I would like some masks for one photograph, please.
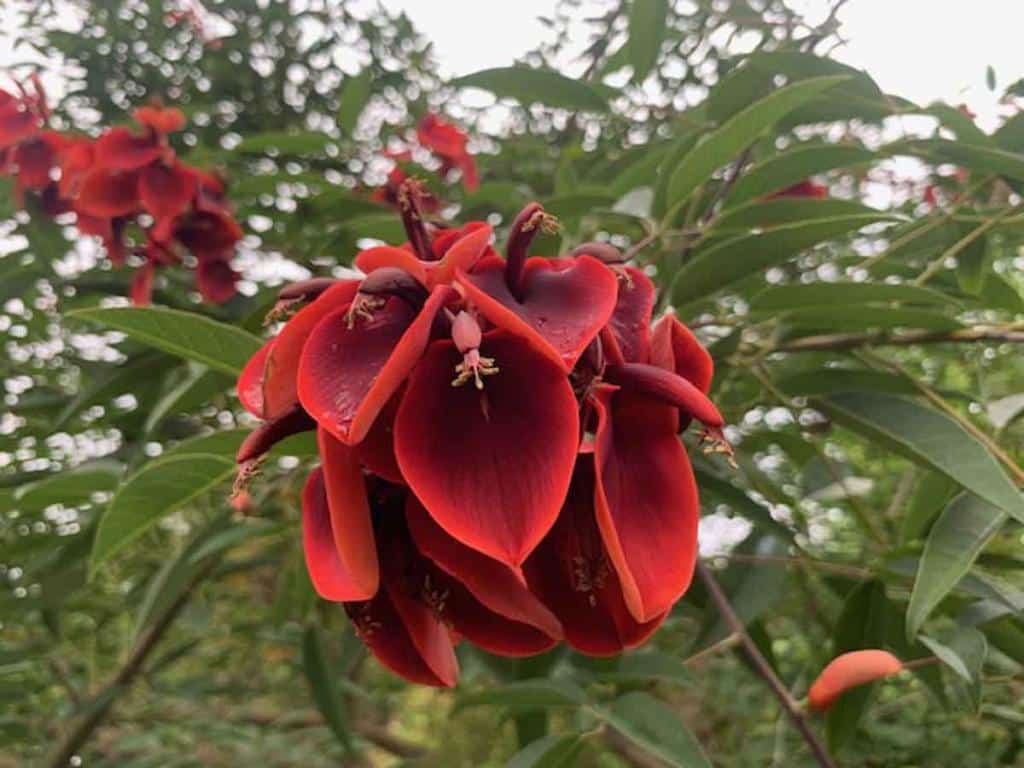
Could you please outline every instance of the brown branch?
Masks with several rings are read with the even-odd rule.
[[[877,346],[909,346],[917,344],[944,343],[971,343],[979,341],[990,341],[1010,343],[1024,343],[1024,331],[998,327],[977,327],[950,331],[909,331],[898,333],[884,331],[869,333],[830,334],[804,337],[785,342],[770,350],[770,352],[785,352],[845,350]]]
[[[51,768],[66,768],[94,731],[103,721],[121,694],[128,689],[142,670],[147,659],[188,602],[194,590],[209,574],[218,563],[214,558],[196,574],[175,600],[140,639],[114,678],[93,699],[84,718],[72,729],[58,745],[46,763]]]
[[[811,729],[798,705],[778,678],[749,635],[711,571],[705,563],[697,561],[697,571],[722,618],[733,633],[739,635],[742,647],[758,675],[764,680],[801,734],[821,768],[837,768],[835,763],[825,747]]]

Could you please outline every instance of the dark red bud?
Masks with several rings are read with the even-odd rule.
[[[623,389],[648,395],[680,408],[683,412],[702,422],[707,428],[718,428],[724,424],[724,420],[716,407],[704,393],[688,380],[672,372],[656,366],[637,363],[625,363],[620,365],[610,365],[605,370],[605,379]]]
[[[604,263],[610,265],[625,263],[626,259],[623,253],[617,248],[609,243],[603,242],[589,242],[580,245],[573,250],[570,255],[573,257],[584,255],[588,255],[595,258]]]
[[[241,464],[257,459],[267,453],[275,444],[292,435],[315,429],[316,423],[302,407],[298,404],[280,416],[264,423],[246,437],[236,455],[236,461]]]
[[[412,274],[398,267],[384,267],[373,270],[360,284],[359,289],[360,294],[372,296],[398,296],[417,309],[422,306],[428,295],[428,291]]]
[[[334,278],[318,277],[292,283],[283,287],[278,294],[279,300],[299,300],[312,301],[338,281]]]
[[[515,218],[512,225],[506,250],[506,283],[516,299],[522,301],[524,270],[529,248],[539,229],[552,233],[557,227],[557,220],[545,211],[539,202],[531,202]]]
[[[403,223],[409,242],[418,258],[424,261],[429,261],[434,259],[420,204],[420,200],[424,197],[425,193],[422,182],[414,178],[407,178],[400,184],[397,194],[397,199]]]

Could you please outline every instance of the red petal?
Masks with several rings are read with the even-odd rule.
[[[666,612],[690,585],[696,561],[699,508],[696,483],[685,449],[676,435],[676,409],[649,398],[600,388],[592,399],[598,419],[594,458],[596,470],[595,509],[597,522],[607,551],[621,581],[625,601],[632,615],[642,623]]]
[[[134,119],[139,123],[158,133],[166,134],[182,130],[186,123],[184,115],[178,108],[165,108],[157,106],[145,106],[136,109],[133,114]]]
[[[159,163],[153,163],[142,169],[139,178],[139,196],[143,206],[153,217],[159,219],[172,218],[184,212],[189,206],[196,189],[195,177],[182,171],[179,167],[169,167]]]
[[[227,301],[236,294],[236,286],[239,276],[231,267],[227,260],[220,258],[200,258],[196,268],[196,281],[201,295],[205,301],[218,304]]]
[[[153,283],[155,272],[155,265],[151,262],[147,262],[137,270],[133,278],[130,289],[130,297],[133,305],[138,306],[148,306],[151,302]]]
[[[553,524],[568,487],[579,438],[577,403],[562,367],[535,352],[524,339],[499,331],[485,334],[480,354],[494,358],[500,372],[486,378],[482,392],[471,385],[451,386],[456,366],[463,359],[450,340],[433,343],[411,378],[396,419],[395,444],[399,466],[410,487],[442,528],[465,544],[511,566],[518,566]]]
[[[397,267],[411,274],[423,285],[427,285],[427,272],[425,264],[421,261],[408,249],[391,246],[378,246],[361,251],[355,258],[354,265],[364,273],[369,274],[375,270],[384,267]]]
[[[331,312],[349,304],[358,290],[359,281],[355,280],[338,281],[321,294],[316,300],[304,307],[287,322],[275,339],[273,349],[267,359],[263,383],[265,412],[261,417],[269,419],[287,411],[298,403],[297,382],[300,359],[304,345],[317,324]]]
[[[378,416],[364,439],[356,448],[360,463],[370,472],[392,483],[404,485],[405,481],[401,474],[394,451],[394,423],[401,396],[400,392],[394,395]]]
[[[322,469],[316,468],[310,475],[303,490],[302,530],[305,559],[310,578],[318,594],[326,600],[335,601],[363,600],[367,597],[365,589],[354,580],[352,575],[343,565],[336,547]]]
[[[110,170],[136,170],[155,161],[160,158],[164,150],[153,136],[138,136],[125,128],[112,128],[102,135],[95,141],[95,158],[98,165]]]
[[[584,350],[610,318],[616,302],[617,280],[613,272],[599,261],[588,256],[580,256],[568,269],[538,256],[527,260],[523,280],[523,303],[515,299],[505,282],[505,262],[498,258],[484,259],[470,274],[460,273],[459,277],[468,297],[486,318],[496,325],[525,338],[539,350],[561,364],[566,371],[570,371]]]
[[[244,234],[241,227],[226,209],[195,211],[177,220],[173,230],[173,236],[198,257],[208,256],[216,258],[231,250]]]
[[[426,606],[402,594],[401,590],[383,587],[371,601],[358,603],[346,603],[345,608],[365,644],[383,665],[398,675],[414,683],[438,687],[452,687],[457,682],[458,667],[449,631]]]
[[[19,109],[18,101],[8,101],[0,109],[0,150],[12,146],[34,135],[40,129],[40,119],[35,113],[26,109]]]
[[[605,551],[593,516],[594,473],[592,457],[581,455],[566,502],[554,528],[522,567],[531,591],[547,604],[561,621],[567,642],[576,649],[590,655],[609,656],[640,644],[652,634],[664,619],[664,614],[646,623],[637,623],[626,608],[619,581]]]
[[[551,639],[561,638],[562,630],[557,618],[535,597],[527,589],[521,574],[467,546],[450,536],[434,521],[415,497],[410,494],[407,502],[406,513],[411,534],[418,549],[444,571],[459,581],[471,594],[473,598],[489,610],[503,617],[535,628]]]
[[[480,259],[487,250],[494,230],[489,224],[473,229],[463,235],[448,248],[439,262],[432,264],[428,264],[430,286],[451,282],[455,278],[457,271],[469,271]]]
[[[261,419],[266,418],[264,407],[264,374],[268,357],[276,340],[272,339],[266,343],[249,359],[239,377],[236,389],[240,402],[249,413]]]
[[[61,174],[59,182],[59,192],[62,197],[71,199],[77,194],[78,186],[86,173],[92,168],[94,160],[94,150],[92,142],[88,140],[80,140],[75,142],[64,152],[61,163]]]
[[[609,322],[609,327],[625,362],[648,362],[650,355],[650,322],[656,294],[656,290],[652,282],[641,270],[631,267],[624,267],[624,276],[620,279],[615,309]]]
[[[436,314],[455,292],[450,287],[439,287],[433,291],[418,314],[397,296],[388,298],[384,306],[374,310],[372,319],[357,318],[351,325],[348,310],[340,309],[324,318],[314,329],[305,345],[299,366],[298,393],[303,406],[323,426],[345,443],[355,445],[365,437],[377,416],[417,363],[427,345]]]
[[[650,363],[674,372],[688,380],[704,393],[709,391],[714,371],[714,364],[711,356],[690,330],[673,315],[666,315],[654,328],[652,338]]]
[[[90,172],[82,181],[76,202],[76,209],[88,215],[101,218],[110,218],[128,215],[138,208],[138,174],[133,172],[120,172],[101,169]]]
[[[52,180],[50,175],[56,163],[56,155],[50,144],[40,138],[18,145],[14,150],[13,158],[17,168],[18,183],[22,189],[40,190],[48,186]]]
[[[456,633],[489,652],[500,655],[514,657],[532,656],[550,649],[556,645],[561,635],[552,636],[529,623],[514,620],[493,611],[464,585],[439,568],[428,568],[425,587],[434,593],[434,599],[441,608],[438,615],[448,623]],[[519,589],[525,593],[526,588],[520,585]]]
[[[334,542],[342,566],[359,592],[358,598],[345,599],[367,599],[376,593],[379,583],[379,573],[373,528],[364,479],[355,452],[322,429],[317,434]]]

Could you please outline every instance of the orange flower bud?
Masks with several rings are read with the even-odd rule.
[[[811,686],[808,696],[808,700],[811,707],[818,710],[826,710],[848,689],[869,683],[899,673],[904,667],[903,663],[889,652],[875,649],[852,651],[841,655],[828,664]]]

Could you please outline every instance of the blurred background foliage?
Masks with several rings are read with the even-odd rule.
[[[154,302],[207,316],[222,325],[179,326],[186,361],[135,329],[67,314],[84,308],[123,305],[131,270],[110,268],[94,244],[16,204],[8,185],[0,195],[0,328],[4,401],[0,414],[0,765],[141,766],[203,765],[644,766],[795,766],[816,764],[698,584],[648,646],[614,660],[589,660],[564,650],[520,663],[462,650],[463,681],[454,693],[408,687],[368,660],[337,607],[317,601],[305,575],[298,533],[300,479],[316,450],[301,438],[281,444],[245,504],[228,505],[233,452],[250,426],[233,393],[232,363],[198,363],[228,324],[256,335],[282,281],[343,273],[361,242],[403,239],[397,216],[370,199],[419,116],[438,109],[470,129],[483,183],[474,193],[436,179],[436,161],[415,151],[410,162],[458,221],[486,217],[500,229],[525,201],[538,199],[563,222],[560,234],[539,241],[539,252],[553,256],[589,239],[610,239],[650,269],[670,306],[697,330],[716,356],[714,396],[728,419],[739,466],[696,458],[703,508],[702,547],[752,638],[796,700],[836,652],[884,646],[906,660],[936,656],[941,662],[860,690],[811,722],[843,766],[1024,766],[1024,590],[1020,493],[1024,403],[1022,266],[1024,122],[1018,115],[989,135],[954,105],[918,105],[881,92],[869,76],[826,59],[838,40],[834,17],[811,29],[780,0],[567,0],[547,19],[561,40],[509,66],[443,82],[429,46],[404,17],[363,3],[209,0],[198,24],[159,0],[10,0],[20,17],[16,80],[40,70],[57,88],[54,126],[85,131],[127,121],[131,108],[154,98],[183,109],[191,122],[178,147],[187,161],[220,169],[247,234],[235,263],[245,276],[240,295],[221,307],[201,305],[182,274],[161,272]],[[89,564],[96,523],[114,504],[146,519],[143,533],[102,562]],[[494,94],[491,103],[457,98],[473,87]]]

